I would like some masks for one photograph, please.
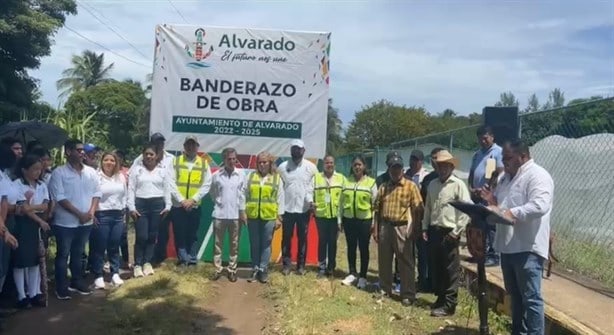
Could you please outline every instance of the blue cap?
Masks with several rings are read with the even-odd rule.
[[[95,145],[91,143],[88,143],[83,146],[85,154],[86,153],[90,153],[93,152],[98,151],[101,149]]]

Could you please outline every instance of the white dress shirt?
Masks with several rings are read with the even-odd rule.
[[[135,198],[148,199],[161,197],[164,198],[165,206],[165,210],[170,210],[172,204],[171,201],[171,190],[174,185],[171,170],[167,169],[163,164],[159,164],[150,171],[142,164],[139,166],[135,166],[131,171],[129,175],[127,205],[130,212],[135,210]]]
[[[51,197],[54,201],[59,202],[63,200],[67,200],[78,210],[85,213],[89,211],[91,207],[93,199],[101,197],[99,178],[97,172],[92,168],[84,165],[81,171],[77,171],[68,164],[66,164],[55,169],[52,173],[49,185]],[[54,224],[61,227],[74,228],[81,226],[78,217],[68,211],[59,204],[55,206],[55,217]],[[93,221],[89,221],[83,225],[90,225]]]
[[[550,229],[550,216],[553,200],[554,183],[552,177],[544,168],[530,160],[522,165],[512,180],[508,174],[504,174],[497,186],[495,192],[499,208],[504,209],[509,209],[516,220],[513,226],[501,224],[497,225],[494,247],[497,251],[506,254],[525,252],[533,252],[546,259],[548,258]]]
[[[98,171],[101,194],[101,198],[98,207],[98,211],[115,210],[124,210],[127,206],[127,184],[124,176],[120,173],[110,177],[100,170]]]
[[[304,158],[297,166],[291,159],[280,164],[278,171],[284,184],[284,194],[285,212],[292,213],[306,213],[309,209],[310,205],[313,201],[314,183],[314,176],[318,173],[316,165]]]
[[[212,175],[211,182],[210,195],[214,203],[214,207],[212,217],[216,219],[225,220],[235,220],[239,219],[239,212],[245,210],[246,202],[245,194],[246,182],[245,173],[240,169],[235,168],[230,174],[223,167]]]

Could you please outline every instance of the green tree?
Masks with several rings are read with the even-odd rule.
[[[535,93],[533,93],[528,99],[528,103],[526,108],[524,110],[525,113],[530,113],[538,111],[540,108],[539,100],[538,99]]]
[[[548,101],[542,107],[543,110],[547,110],[550,109],[563,107],[565,105],[565,101],[564,94],[559,88],[556,88],[549,93]]]
[[[71,61],[72,67],[64,70],[62,73],[63,78],[57,81],[56,85],[60,92],[60,97],[65,97],[74,92],[78,92],[102,83],[109,81],[110,73],[114,65],[113,63],[105,67],[104,57],[104,53],[97,54],[89,50],[84,50],[81,55],[73,55]]]
[[[495,104],[496,107],[510,107],[517,106],[520,104],[519,103],[515,96],[512,92],[504,92],[500,94],[500,100],[496,103]]]
[[[131,80],[126,81],[109,81],[72,94],[64,105],[67,112],[83,115],[90,115],[95,112],[94,121],[100,129],[107,134],[107,143],[110,147],[125,149],[134,154],[147,139],[147,130],[149,123],[147,100],[143,89],[139,83]]]
[[[38,68],[42,57],[49,55],[52,42],[51,38],[64,24],[66,16],[77,12],[77,7],[74,0],[28,0],[1,0],[0,5],[0,123],[21,119],[19,114],[31,109],[34,101],[33,92],[37,86],[37,81],[28,74],[28,70]]]
[[[346,149],[349,151],[359,151],[372,148],[379,146],[387,146],[394,142],[405,140],[413,137],[420,136],[430,133],[435,128],[430,117],[423,107],[415,107],[399,106],[385,100],[380,100],[362,108],[362,110],[356,113],[348,128],[346,135]]]
[[[329,98],[328,102],[327,123],[327,141],[326,152],[331,155],[336,156],[342,153],[343,140],[342,133],[342,122],[338,114],[338,109],[333,107],[333,100]]]

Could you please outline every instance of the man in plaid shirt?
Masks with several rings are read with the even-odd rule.
[[[390,159],[388,171],[391,179],[380,186],[375,206],[374,218],[376,225],[374,238],[378,245],[378,255],[380,286],[384,294],[390,296],[392,288],[392,264],[393,256],[397,257],[401,282],[400,294],[403,306],[410,306],[415,302],[416,296],[415,273],[414,237],[416,231],[415,227],[420,224],[423,209],[422,200],[418,187],[411,181],[403,178],[403,160],[399,155]]]

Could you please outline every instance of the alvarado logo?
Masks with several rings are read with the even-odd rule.
[[[187,64],[188,67],[197,68],[203,68],[210,67],[211,65],[202,61],[207,58],[211,55],[214,49],[212,45],[209,48],[207,52],[204,52],[207,44],[204,40],[206,33],[204,29],[200,28],[195,30],[196,41],[192,43],[194,45],[186,44],[185,49],[188,56],[195,59],[197,62],[191,62]]]
[[[278,50],[279,51],[290,51],[294,50],[296,46],[294,42],[290,40],[285,40],[283,36],[279,40],[264,39],[242,38],[236,36],[236,34],[232,34],[229,38],[228,34],[224,34],[221,39],[219,43],[218,47],[236,48],[251,49]]]

